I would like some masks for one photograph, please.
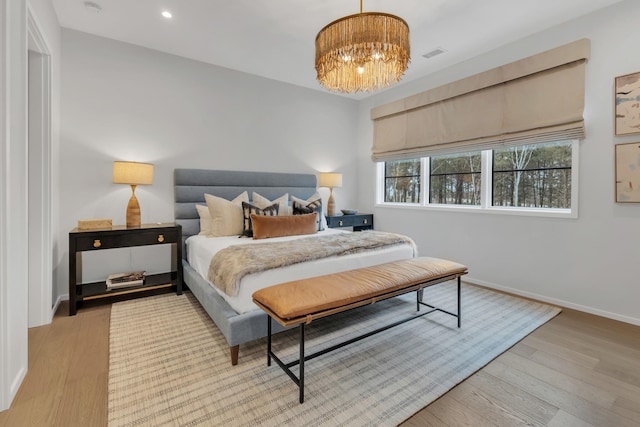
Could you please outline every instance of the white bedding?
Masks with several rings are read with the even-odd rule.
[[[265,240],[256,240],[234,236],[212,238],[195,234],[186,240],[187,250],[187,261],[229,304],[235,311],[241,314],[258,308],[253,302],[251,296],[256,290],[279,283],[359,268],[413,257],[413,249],[408,245],[399,245],[367,252],[341,256],[330,257],[270,270],[248,275],[243,278],[240,286],[240,290],[237,296],[229,296],[217,288],[207,279],[210,261],[219,250],[232,245],[265,243]],[[284,241],[310,237],[309,235],[272,238],[267,241],[271,242]],[[349,232],[334,229],[326,229],[316,235],[323,235]]]

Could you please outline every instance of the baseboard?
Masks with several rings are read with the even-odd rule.
[[[489,288],[498,290],[516,295],[551,304],[611,319],[635,325],[640,326],[640,319],[609,312],[591,307],[581,305],[559,299],[549,297],[539,294],[524,291],[506,286],[498,285],[493,283],[480,280],[470,277],[465,277],[463,281],[473,284]]]
[[[54,304],[50,314],[50,318],[49,321],[51,322],[56,313],[58,308],[62,301],[68,300],[69,298],[68,294],[64,294],[66,295],[61,295],[59,296]]]
[[[15,398],[26,376],[27,372],[27,368],[26,366],[21,369],[12,382],[10,387],[9,394],[10,392],[9,399],[9,406],[5,409],[9,409],[11,404]]]

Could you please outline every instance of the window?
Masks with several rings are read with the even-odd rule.
[[[379,199],[381,203],[414,205],[438,208],[454,207],[458,209],[466,207],[480,208],[487,211],[525,213],[533,215],[577,216],[577,190],[574,185],[577,175],[577,160],[578,141],[576,140],[504,148],[474,152],[440,155],[415,159],[384,162],[379,165]]]
[[[493,186],[492,190],[493,206],[508,206],[532,208],[571,208],[571,167],[572,155],[570,142],[565,142],[537,145],[522,146],[493,151]]]
[[[471,152],[462,154],[435,156],[430,158],[429,202],[435,204],[480,205],[481,183],[481,152]]]
[[[385,192],[384,201],[395,203],[420,203],[420,197],[421,193],[420,188],[421,163],[420,159],[394,161],[385,163]]]

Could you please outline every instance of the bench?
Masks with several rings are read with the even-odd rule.
[[[309,360],[393,327],[436,311],[442,312],[457,318],[459,329],[461,325],[460,277],[467,273],[467,267],[461,264],[441,259],[426,257],[419,257],[305,279],[297,280],[263,288],[253,294],[253,302],[268,314],[267,353],[267,365],[270,366],[272,358],[280,366],[299,387],[299,402],[304,403],[304,364]],[[416,291],[417,311],[420,311],[420,306],[428,306],[430,310],[420,313],[310,355],[304,354],[304,326],[315,320],[407,293]],[[299,359],[286,364],[272,352],[272,322],[273,318],[284,327],[299,325]],[[457,313],[453,313],[422,302],[422,292],[425,287],[457,279]],[[299,364],[299,373],[298,377],[289,369]]]

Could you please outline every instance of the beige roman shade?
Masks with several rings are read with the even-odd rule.
[[[372,160],[379,161],[412,158],[429,155],[487,149],[495,146],[537,143],[569,139],[584,139],[584,122],[583,118],[585,78],[585,65],[590,53],[590,40],[582,39],[575,42],[391,103],[371,109],[371,117],[374,122],[374,140],[372,148]]]

